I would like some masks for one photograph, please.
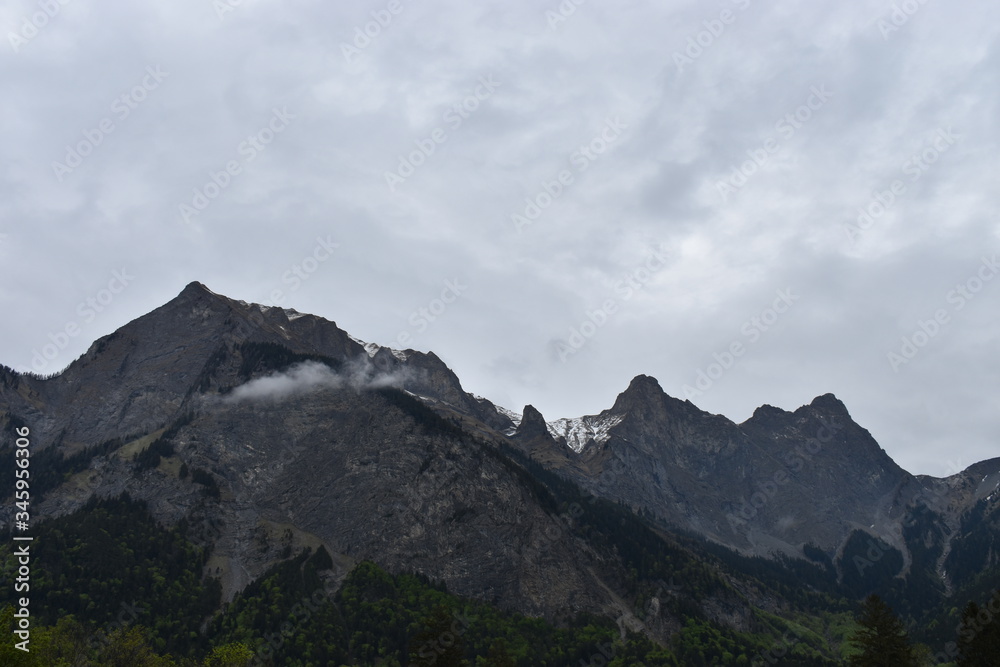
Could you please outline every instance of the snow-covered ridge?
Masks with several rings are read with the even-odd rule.
[[[293,309],[287,308],[283,308],[276,306],[270,306],[253,303],[249,303],[243,300],[235,300],[235,302],[247,308],[258,307],[261,312],[265,314],[273,309],[277,309],[283,311],[287,319],[290,321],[307,316],[307,314],[299,312]],[[223,296],[217,294],[206,288],[207,291],[217,296]]]
[[[364,341],[353,336],[349,335],[350,339],[364,348],[370,358],[374,357],[382,347],[375,343],[367,343]],[[406,361],[408,357],[405,352],[386,347],[394,357],[401,361]]]
[[[617,414],[605,417],[597,416],[586,416],[578,418],[565,418],[546,423],[548,432],[556,439],[565,438],[567,444],[574,452],[579,453],[592,441],[597,444],[602,444],[610,438],[610,429],[619,424],[623,418]],[[496,411],[513,422],[514,428],[510,429],[506,435],[510,436],[515,433],[523,418],[522,414],[498,405],[494,405]]]
[[[495,407],[498,413],[506,417],[512,421],[515,427],[519,426],[522,420],[522,416],[521,414],[508,409],[501,406],[495,405]]]
[[[546,423],[549,433],[555,438],[564,437],[568,446],[576,453],[580,453],[592,439],[597,445],[602,444],[610,438],[610,429],[622,422],[622,417],[618,415],[612,415],[607,417],[593,416],[588,416],[577,418],[565,418]]]
[[[497,413],[508,418],[513,422],[513,426],[506,431],[505,435],[509,437],[514,436],[523,418],[522,414],[513,411],[498,405],[494,404],[494,408],[496,409]],[[481,397],[476,396],[477,399]]]

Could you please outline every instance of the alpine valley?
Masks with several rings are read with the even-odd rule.
[[[741,425],[665,394],[655,378],[638,375],[601,414],[555,420],[529,405],[517,412],[466,392],[457,376],[434,354],[365,344],[322,317],[232,300],[193,282],[170,302],[94,343],[86,353],[55,376],[41,377],[0,368],[0,521],[17,535],[16,438],[30,439],[31,574],[24,591],[17,590],[19,541],[1,543],[0,621],[8,638],[30,609],[30,654],[3,640],[0,664],[245,665],[846,665],[860,602],[874,592],[901,618],[925,665],[957,660],[963,610],[970,601],[987,607],[1000,582],[1000,459],[983,461],[943,479],[910,474],[895,463],[834,395],[825,394],[790,412],[765,404]]]

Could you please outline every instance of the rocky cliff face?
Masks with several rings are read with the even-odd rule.
[[[866,430],[854,422],[843,403],[829,393],[792,412],[765,405],[742,425],[701,410],[689,402],[667,396],[653,377],[637,376],[606,412],[572,421],[593,436],[579,449],[551,429],[543,434],[538,426],[545,419],[529,406],[513,439],[524,451],[589,490],[655,516],[662,525],[686,530],[745,553],[767,557],[779,553],[800,558],[807,543],[836,560],[855,531],[880,539],[902,553],[907,569],[913,561],[906,533],[920,522],[932,527],[923,538],[943,553],[934,566],[940,579],[947,580],[947,555],[970,552],[968,534],[963,548],[960,526],[984,525],[984,519],[969,516],[979,502],[984,518],[1000,505],[1000,465],[988,461],[944,480],[913,476],[898,467]],[[975,546],[977,567],[990,567],[997,555]],[[993,529],[985,529],[975,537],[1000,546]]]
[[[843,404],[831,395],[823,396],[792,413],[768,406],[760,407],[746,423],[738,424],[666,395],[652,377],[638,376],[609,409],[593,419],[610,425],[602,439],[593,440],[575,456],[567,457],[561,469],[580,484],[604,495],[650,511],[665,523],[682,527],[733,547],[763,555],[776,551],[799,553],[802,545],[809,541],[833,553],[854,527],[870,526],[879,515],[890,514],[898,488],[913,478],[893,463],[866,431],[854,423]],[[538,456],[539,444],[520,430],[514,437]],[[566,449],[552,439],[549,447]]]

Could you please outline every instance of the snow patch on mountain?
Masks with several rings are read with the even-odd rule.
[[[353,336],[348,337],[354,342],[362,346],[365,350],[370,358],[374,357],[380,348],[380,346],[374,343],[367,343],[364,341]]]
[[[610,438],[610,429],[622,422],[623,417],[618,415],[603,416],[586,416],[578,418],[565,418],[546,423],[549,433],[555,438],[565,438],[567,444],[574,452],[579,453],[592,441],[598,445],[602,444]]]
[[[501,406],[495,406],[497,412],[501,415],[505,416],[512,421],[515,427],[519,426],[522,420],[522,416],[521,414],[503,407]]]
[[[522,414],[513,411],[498,405],[493,405],[497,412],[497,413],[510,419],[513,424],[513,426],[505,431],[506,436],[511,437],[515,435],[523,418]]]
[[[382,347],[375,343],[368,343],[356,337],[349,335],[350,339],[364,348],[370,358],[374,357]],[[405,352],[391,348],[387,348],[394,357],[401,361],[406,361],[408,357]]]
[[[308,314],[297,311],[293,309],[252,303],[249,303],[243,300],[235,300],[235,302],[248,309],[253,308],[258,308],[262,314],[266,314],[274,309],[281,310],[289,321],[292,321],[307,316]],[[209,293],[218,296],[223,296],[217,294],[206,288]]]

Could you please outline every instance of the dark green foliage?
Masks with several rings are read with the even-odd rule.
[[[209,472],[199,468],[192,468],[191,473],[192,481],[203,486],[205,496],[219,500],[221,493],[215,478]]]
[[[946,599],[944,586],[937,574],[937,565],[943,553],[941,545],[946,542],[944,523],[939,516],[923,505],[910,510],[903,526],[903,536],[911,558],[911,564],[905,581],[894,579],[885,588],[883,597],[906,619],[923,620],[927,614]],[[935,639],[944,640],[946,636],[938,635]]]
[[[333,562],[331,556],[324,546],[321,545],[317,551],[311,562],[317,571],[323,571],[333,569]]]
[[[20,375],[13,369],[4,365],[0,364],[0,386],[14,390],[16,390],[20,383]]]
[[[953,547],[946,560],[945,567],[954,581],[963,583],[970,582],[981,573],[991,568],[995,568],[1000,560],[1000,543],[997,538],[999,528],[995,513],[990,512],[991,502],[983,498],[971,509],[962,516],[958,539],[954,540]]]
[[[904,625],[879,596],[873,594],[867,597],[863,603],[858,618],[859,628],[852,642],[858,651],[851,659],[851,665],[858,667],[916,667],[917,662]]]
[[[729,572],[751,577],[793,603],[798,609],[812,611],[844,612],[853,608],[843,589],[837,584],[835,571],[831,571],[832,563],[825,569],[813,563],[787,557],[782,554],[775,554],[773,558],[743,555],[719,544],[708,542],[699,536],[689,535],[688,540],[696,550],[711,553]]]
[[[510,654],[506,641],[499,639],[491,644],[489,651],[487,655],[482,662],[483,667],[516,667],[516,663]]]
[[[877,590],[902,570],[904,560],[900,551],[880,539],[860,530],[855,530],[848,538],[839,561],[843,587],[851,597],[860,598]]]
[[[433,609],[428,616],[420,621],[421,629],[412,635],[409,641],[409,666],[414,667],[430,667],[435,664],[444,667],[463,667],[464,643],[462,639],[464,628],[461,621],[454,618],[446,605],[441,605]]]
[[[228,355],[228,349],[224,346],[220,346],[210,356],[188,391],[188,396],[198,392],[204,392],[209,389],[214,379],[217,372]]]
[[[786,630],[781,638],[775,640],[763,634],[739,633],[723,633],[717,628],[706,622],[689,619],[681,630],[672,640],[672,648],[680,666],[705,666],[742,664],[749,665],[767,665],[776,664],[785,667],[833,667],[841,663],[827,657],[808,642]],[[775,626],[767,628],[773,631],[779,629]]]
[[[164,440],[172,441],[182,428],[193,422],[195,416],[193,412],[188,411],[175,420],[171,426],[166,429],[160,437]]]
[[[254,654],[249,647],[242,643],[234,643],[215,647],[209,656],[205,659],[204,667],[250,667],[256,663]]]
[[[330,596],[313,565],[317,557],[307,552],[277,566],[243,591],[211,628],[214,643],[238,641],[250,646],[263,663],[293,667],[320,665],[478,664],[480,658],[486,665],[568,665],[589,664],[597,656],[614,656],[627,650],[648,665],[678,665],[670,653],[635,635],[624,647],[618,639],[619,629],[611,619],[584,618],[567,628],[558,629],[544,621],[501,611],[487,604],[460,599],[432,586],[424,576],[406,574],[392,577],[373,564],[365,561],[348,574],[338,594]],[[615,667],[639,663],[618,661]]]
[[[249,585],[226,610],[225,614],[217,617],[211,626],[210,634],[217,645],[234,642],[244,643],[259,656],[266,658],[274,657],[276,664],[286,664],[277,657],[284,656],[292,646],[286,647],[293,634],[315,625],[315,629],[327,628],[331,631],[340,624],[337,611],[323,590],[316,565],[317,558],[307,551],[294,558],[277,565]],[[334,657],[324,649],[317,653],[304,651],[316,659],[330,659]]]
[[[835,567],[831,558],[826,552],[812,543],[808,543],[803,546],[803,553],[808,559],[821,565],[830,573],[835,576]]]
[[[28,426],[26,422],[19,416],[9,412],[4,413],[5,419],[4,432],[13,437],[16,438],[18,429],[22,429]]]
[[[120,333],[117,331],[98,339],[94,344],[93,348],[96,356],[102,353],[107,349],[108,345],[119,337]]]
[[[162,433],[158,439],[134,457],[137,470],[140,471],[156,467],[162,458],[168,458],[176,454],[172,442],[181,429],[191,423],[194,418],[194,413],[189,411],[184,414]]]
[[[1000,659],[1000,590],[999,588],[985,606],[981,607],[974,602],[969,602],[963,612],[958,641],[959,658],[957,664],[961,667],[995,667]]]
[[[59,441],[40,450],[32,449],[30,475],[31,473],[31,492],[34,500],[38,501],[49,491],[59,486],[73,475],[86,470],[90,465],[93,459],[99,456],[105,456],[118,449],[126,442],[139,436],[130,436],[124,440],[116,438],[95,446],[84,449],[68,456],[64,455]],[[12,474],[0,475],[0,498],[8,498],[14,491],[15,478]],[[9,456],[9,449],[0,449],[0,457]]]
[[[174,449],[171,443],[163,438],[159,438],[150,445],[144,450],[135,456],[134,459],[138,471],[154,468],[159,465],[161,458],[168,458],[174,455]]]
[[[202,580],[202,569],[208,553],[192,546],[175,530],[166,530],[155,523],[144,504],[122,497],[100,500],[94,498],[76,513],[40,523],[35,530],[32,557],[31,602],[35,623],[52,624],[69,614],[85,620],[95,630],[123,624],[147,626],[158,648],[187,653],[196,649],[203,642],[198,637],[199,625],[219,606],[221,589],[217,580]],[[5,571],[14,566],[11,546],[0,546]],[[15,601],[12,586],[0,588],[0,606]]]
[[[248,648],[263,665],[391,665],[418,664],[519,665],[694,665],[733,664],[767,652],[787,626],[761,616],[753,634],[732,632],[701,618],[687,592],[677,597],[654,588],[638,571],[633,575],[638,590],[659,595],[666,608],[688,619],[669,651],[634,633],[623,642],[613,619],[579,614],[560,629],[544,621],[502,611],[485,603],[459,599],[419,574],[391,576],[369,562],[358,564],[335,594],[325,577],[336,568],[326,548],[304,552],[279,564],[246,588],[201,632],[201,623],[219,604],[219,587],[213,579],[203,583],[199,577],[206,553],[186,542],[184,525],[168,531],[156,526],[142,505],[124,498],[92,502],[75,515],[41,524],[36,565],[40,573],[35,608],[38,623],[50,623],[73,612],[91,624],[87,636],[122,615],[121,600],[136,600],[124,632],[99,632],[95,649],[109,665],[113,655],[138,656],[139,664],[156,664],[154,653],[201,660],[211,651],[216,663],[226,655],[242,661]],[[677,546],[672,546],[642,524],[630,523],[628,510],[610,502],[604,505],[581,498],[594,518],[573,520],[599,543],[603,530],[639,531],[631,562],[645,567],[643,540],[661,540],[662,558],[676,558],[679,580],[696,597],[701,589],[725,593],[726,587],[694,567],[697,560]],[[831,664],[814,646],[799,641],[780,664],[797,665]],[[563,493],[579,493],[562,488],[552,500],[562,505]],[[198,479],[209,473],[196,471]]]

